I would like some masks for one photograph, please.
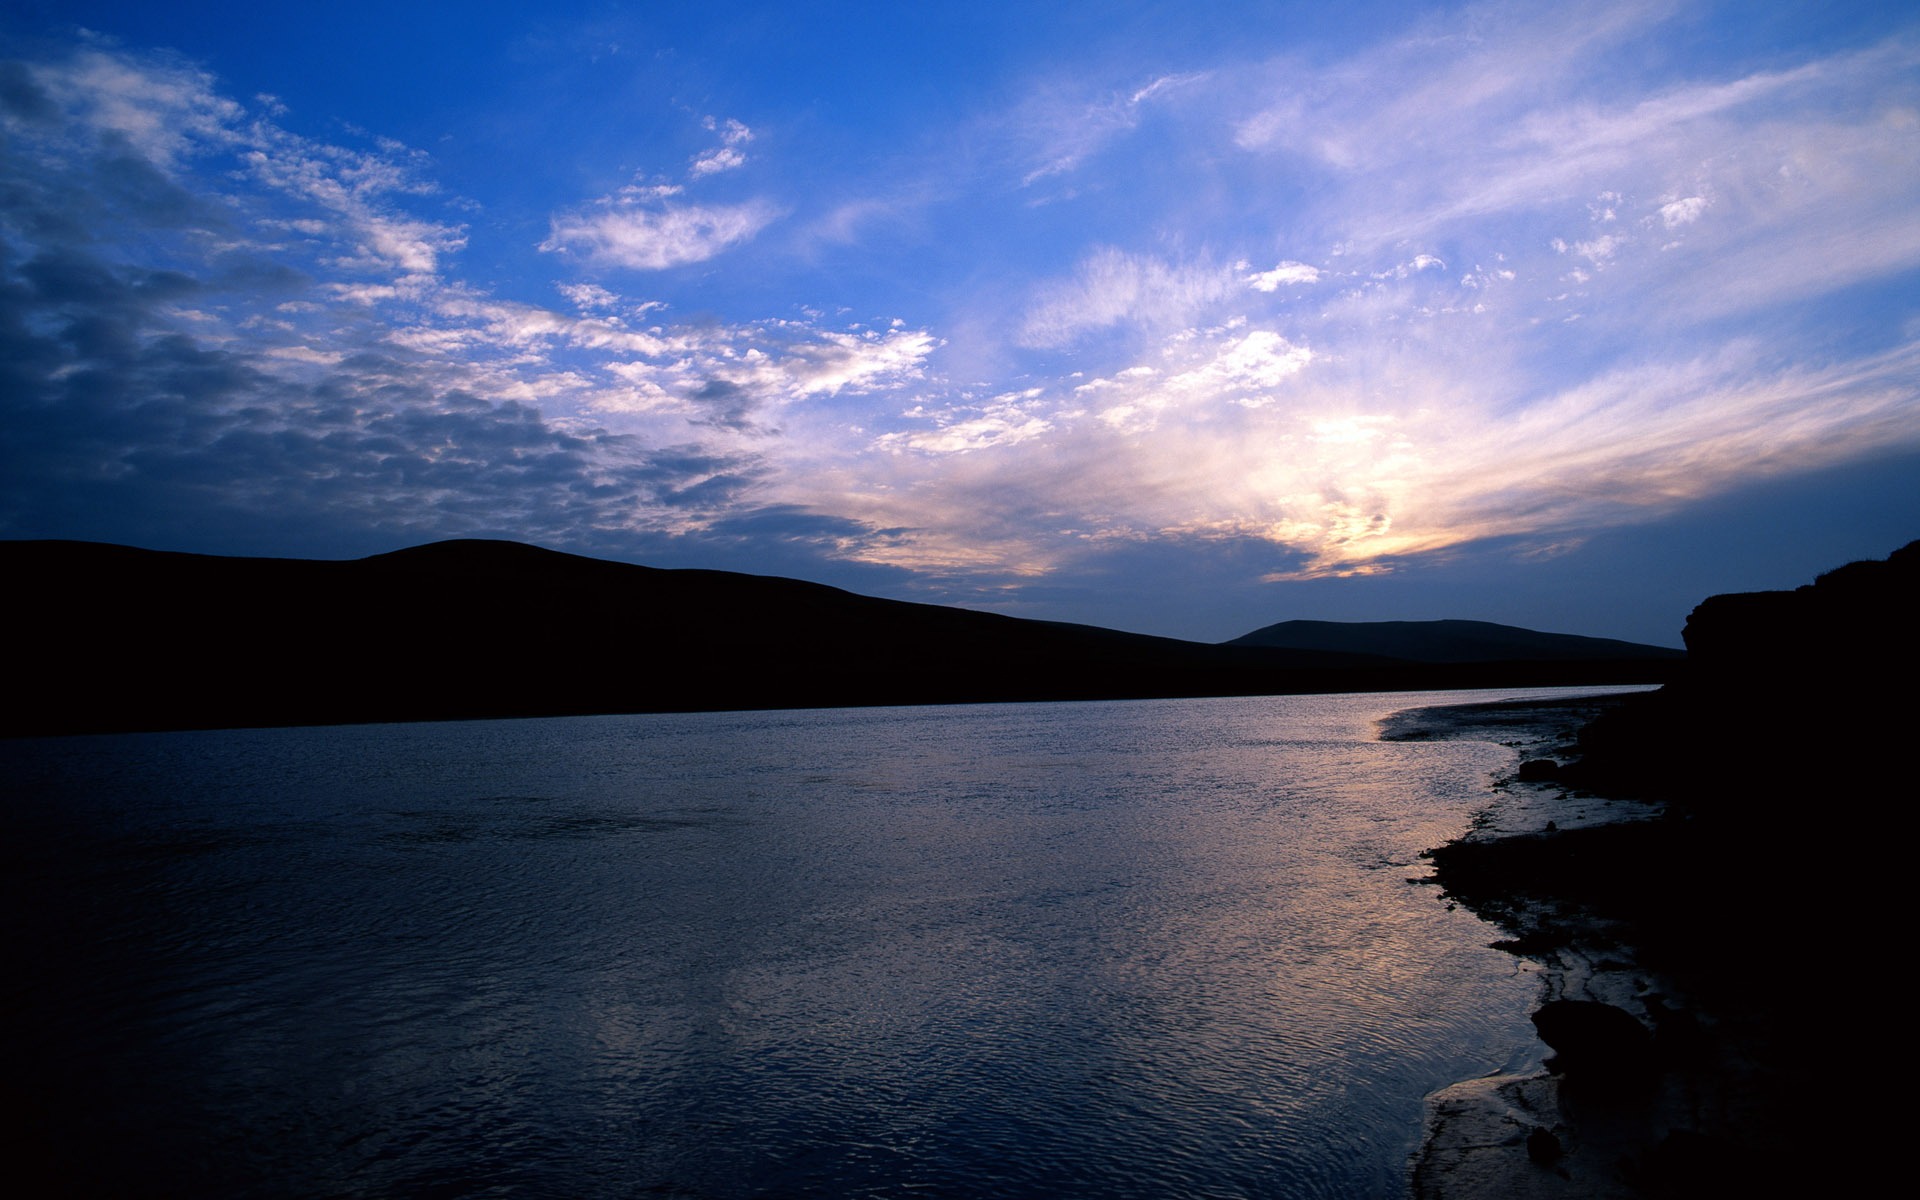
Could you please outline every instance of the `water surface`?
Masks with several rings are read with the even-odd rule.
[[[642,716],[72,738],[4,743],[9,1061],[29,1158],[48,1155],[75,1185],[117,1185],[131,1194],[461,1196],[1369,1196],[1400,1190],[1427,1091],[1527,1056],[1534,986],[1481,923],[1407,880],[1425,873],[1417,853],[1462,831],[1512,752],[1486,743],[1380,743],[1375,723],[1395,709],[1493,693],[1409,694]]]

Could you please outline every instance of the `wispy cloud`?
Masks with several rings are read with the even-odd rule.
[[[1023,187],[1073,170],[1136,127],[1151,104],[1166,101],[1185,87],[1205,78],[1201,73],[1160,75],[1129,89],[1089,95],[1075,85],[1061,85],[1039,92],[1021,106],[1016,126],[1031,146],[1028,160],[1034,163],[1021,178]]]
[[[651,272],[706,261],[756,237],[766,226],[784,215],[780,207],[765,199],[720,205],[683,202],[686,185],[645,176],[579,210],[557,214],[550,221],[550,232],[539,248],[545,252],[575,255],[594,266]],[[710,116],[703,119],[702,126],[720,138],[720,144],[698,154],[688,167],[687,178],[693,183],[746,166],[745,146],[756,137],[752,129],[735,119],[720,120]]]
[[[48,109],[72,114],[88,127],[125,144],[131,151],[160,170],[174,168],[182,158],[213,148],[245,143],[244,106],[216,93],[212,75],[169,57],[157,55],[138,61],[101,49],[83,49],[61,64],[23,71],[25,84],[50,102]]]
[[[933,429],[889,433],[876,440],[876,447],[890,451],[911,450],[934,454],[958,453],[1013,445],[1042,436],[1054,429],[1050,421],[1036,412],[1044,390],[1031,388],[1028,392],[1003,394],[981,404],[950,405],[931,411],[919,406],[905,414],[911,420],[931,420]]]
[[[1555,547],[1741,487],[1920,443],[1920,326],[1899,306],[1920,266],[1920,43],[1904,34],[1823,54],[1777,53],[1696,70],[1640,50],[1668,33],[1673,5],[1623,4],[1562,11],[1499,5],[1436,15],[1385,42],[1250,61],[1242,53],[1189,72],[1051,64],[993,94],[1025,97],[907,134],[897,124],[802,170],[793,125],[712,117],[675,135],[610,195],[488,205],[453,195],[427,153],[369,135],[301,135],[277,103],[233,101],[200,67],[99,45],[4,68],[0,227],[0,493],[6,530],[84,532],[93,513],[142,512],[147,528],[232,527],[266,545],[268,511],[321,526],[429,536],[488,531],[633,555],[691,542],[908,571],[978,600],[1085,564],[1211,545],[1247,579],[1367,573],[1478,542]]]
[[[1232,272],[1203,264],[1170,264],[1152,256],[1129,254],[1112,247],[1102,247],[1086,258],[1071,278],[1046,284],[1026,315],[1021,328],[1022,341],[1035,346],[1067,345],[1083,333],[1125,324],[1158,327],[1187,323],[1235,290]]]
[[[763,201],[730,206],[683,205],[658,208],[618,207],[554,217],[549,237],[540,246],[549,252],[578,253],[591,263],[635,270],[656,270],[705,261],[753,237],[780,215],[776,209]]]
[[[417,538],[490,532],[631,555],[633,546],[726,526],[778,500],[767,495],[769,419],[790,403],[862,393],[918,377],[938,341],[922,329],[823,328],[791,320],[681,326],[652,323],[659,307],[596,284],[561,282],[575,314],[497,297],[447,274],[463,243],[458,227],[407,210],[436,197],[423,156],[390,142],[359,149],[306,140],[215,94],[211,78],[164,61],[92,52],[11,72],[0,116],[17,152],[0,162],[0,230],[16,250],[5,295],[4,530],[86,534],[85,513],[143,514],[121,536],[170,545],[185,526],[268,551],[276,523]],[[610,205],[599,217],[629,220],[588,227],[586,253],[663,266],[715,252],[770,217],[763,211],[647,223]],[[147,106],[149,125],[89,90],[104,81]],[[809,540],[817,552],[858,541],[858,529],[841,521],[835,538]]]

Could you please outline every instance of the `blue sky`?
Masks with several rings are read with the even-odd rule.
[[[1881,4],[1335,5],[546,5],[121,5],[17,4],[0,21],[0,537],[82,537],[204,552],[346,557],[452,536],[502,536],[623,560],[794,575],[878,594],[1217,641],[1277,620],[1473,618],[1674,644],[1689,607],[1712,591],[1784,586],[1920,536],[1920,24]]]

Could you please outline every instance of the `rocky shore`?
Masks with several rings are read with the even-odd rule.
[[[1400,714],[1383,733],[1389,737],[1470,737],[1510,744],[1520,760],[1468,837],[1432,851],[1433,884],[1502,931],[1495,945],[1539,964],[1543,994],[1534,1022],[1551,1055],[1536,1074],[1465,1080],[1430,1097],[1427,1135],[1413,1165],[1411,1192],[1424,1200],[1476,1197],[1631,1197],[1733,1193],[1844,1194],[1869,1188],[1887,1148],[1901,1144],[1884,1090],[1903,1075],[1906,1008],[1873,1004],[1874,970],[1892,946],[1904,862],[1904,776],[1879,759],[1914,725],[1915,616],[1920,614],[1920,542],[1880,562],[1850,564],[1797,591],[1713,597],[1695,609],[1685,632],[1692,658],[1682,678],[1657,692],[1563,704],[1486,705]]]
[[[1429,1097],[1426,1135],[1413,1167],[1412,1194],[1422,1200],[1492,1197],[1633,1197],[1685,1189],[1714,1158],[1722,1181],[1739,1171],[1737,1146],[1749,1121],[1736,1110],[1754,1071],[1749,1052],[1718,1037],[1721,1027],[1686,980],[1660,968],[1641,946],[1642,930],[1616,908],[1593,902],[1573,883],[1584,862],[1611,863],[1664,826],[1659,805],[1576,792],[1556,783],[1503,779],[1469,837],[1434,852],[1437,879],[1449,903],[1463,903],[1501,929],[1497,946],[1539,964],[1544,1047],[1552,1055],[1545,1070],[1462,1081]],[[1415,710],[1398,716],[1384,733],[1391,738],[1470,738],[1507,743],[1526,762],[1574,756],[1576,729],[1625,700],[1617,697]]]

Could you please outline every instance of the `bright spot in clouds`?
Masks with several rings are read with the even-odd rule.
[[[1294,597],[1364,605],[1397,578],[1450,579],[1449,610],[1366,608],[1374,616],[1472,616],[1670,641],[1685,607],[1612,574],[1591,598],[1537,582],[1642,536],[1641,570],[1706,560],[1660,540],[1706,515],[1737,532],[1748,496],[1836,470],[1864,489],[1808,511],[1803,557],[1827,567],[1920,520],[1920,487],[1887,487],[1871,465],[1920,451],[1920,28],[1890,7],[1683,5],[1651,4],[1368,8],[1368,26],[1318,6],[1246,5],[1206,22],[1119,10],[1093,24],[977,13],[962,27],[903,10],[882,42],[852,14],[632,17],[561,7],[522,28],[509,9],[425,41],[343,21],[308,38],[261,36],[265,25],[78,2],[59,28],[0,18],[0,261],[7,381],[0,532],[256,553],[364,553],[440,536],[508,536],[630,560],[790,573],[893,594],[1220,639],[1301,612]],[[312,65],[369,54],[368,78],[422,66],[417,89],[367,89]]]

